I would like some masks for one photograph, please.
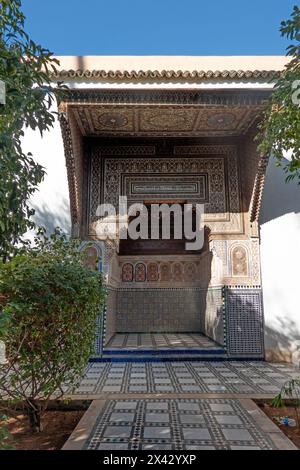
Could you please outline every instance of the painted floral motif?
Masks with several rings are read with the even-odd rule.
[[[147,267],[147,280],[150,281],[154,282],[159,280],[158,267],[157,263],[156,263],[152,262],[154,263],[149,263]]]
[[[237,246],[233,249],[232,254],[232,275],[235,276],[248,276],[248,268],[247,257],[247,253],[245,248],[241,246]]]
[[[182,281],[183,279],[183,267],[181,263],[176,263],[178,262],[174,263],[172,267],[173,273],[173,279],[176,281]]]
[[[135,281],[138,282],[145,282],[146,280],[146,268],[144,264],[142,263],[137,263],[135,267]]]
[[[123,265],[122,270],[122,282],[132,282],[133,280],[133,266],[131,263],[127,263]]]
[[[170,281],[171,279],[171,273],[170,264],[168,263],[161,263],[160,268],[160,280],[163,281]]]
[[[190,263],[185,263],[184,268],[184,277],[186,281],[195,281],[197,273],[196,272],[196,266],[194,263],[188,262]]]

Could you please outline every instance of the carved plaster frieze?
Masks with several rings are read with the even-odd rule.
[[[134,256],[125,256],[119,257],[120,273],[120,281],[122,286],[130,288],[145,287],[160,287],[164,288],[175,285],[178,287],[182,286],[205,287],[211,282],[211,273],[212,255],[208,251],[200,255],[181,255],[177,256],[167,255],[162,255],[158,256],[152,255],[144,257]]]
[[[107,145],[98,145],[97,148],[99,155],[103,155],[107,157],[112,156],[116,156],[123,157],[124,155],[129,156],[145,156],[150,155],[154,156],[156,154],[156,150],[155,145],[111,145],[113,146]]]
[[[205,203],[205,214],[204,221],[209,227],[212,233],[242,233],[244,228],[242,215],[240,211],[240,192],[236,150],[234,146],[215,146],[199,146],[191,151],[198,154],[202,158],[157,158],[153,159],[145,158],[105,158],[96,147],[93,151],[91,161],[90,196],[89,218],[90,222],[90,229],[97,219],[96,214],[97,208],[102,202],[111,204],[118,210],[119,195],[127,195],[128,203],[135,202],[142,202],[147,199],[162,198],[162,194],[144,191],[140,198],[137,193],[131,199],[132,193],[128,188],[132,187],[131,183],[137,182],[146,186],[151,183],[151,178],[157,185],[167,183],[175,178],[174,183],[179,184],[181,176],[184,183],[187,174],[196,179],[199,174],[207,186],[207,199],[203,195],[204,185],[201,198],[199,193],[193,197],[185,193],[183,198],[189,202]],[[101,158],[104,159],[104,187],[101,189]],[[178,199],[178,190],[167,193],[168,198]],[[103,189],[104,201],[100,200]],[[174,150],[178,153],[178,146]]]

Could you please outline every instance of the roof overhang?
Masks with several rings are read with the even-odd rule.
[[[92,80],[127,81],[151,81],[155,80],[172,81],[176,80],[192,82],[207,80],[265,80],[272,79],[280,74],[289,60],[286,56],[57,56],[60,63],[57,73],[52,77],[63,79]]]

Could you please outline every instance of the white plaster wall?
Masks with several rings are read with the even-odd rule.
[[[265,342],[267,357],[276,359],[293,360],[297,362],[300,357],[300,231],[300,186],[295,182],[285,183],[285,172],[275,166],[275,160],[271,158],[268,166],[266,184],[264,192],[262,209],[260,221],[261,227],[261,261],[264,302],[265,326]]]
[[[38,189],[31,198],[31,203],[36,212],[34,218],[35,221],[38,225],[43,226],[51,233],[56,226],[61,227],[66,234],[70,234],[71,230],[68,187],[63,144],[59,122],[56,120],[53,128],[41,137],[39,132],[26,129],[22,147],[25,152],[31,152],[35,160],[45,167],[46,173],[43,182],[39,185]],[[31,232],[26,237],[31,237]]]

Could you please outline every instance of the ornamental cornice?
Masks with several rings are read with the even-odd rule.
[[[108,104],[112,105],[121,104],[135,104],[139,105],[156,104],[159,106],[167,105],[196,106],[202,105],[209,106],[247,106],[260,105],[267,102],[272,91],[268,89],[259,90],[253,89],[221,89],[217,90],[173,89],[96,89],[82,88],[80,89],[69,89],[64,96],[64,102],[70,104],[82,105],[91,104]]]
[[[188,80],[219,79],[236,79],[240,80],[245,79],[274,79],[279,77],[282,73],[282,71],[276,70],[195,70],[191,71],[185,70],[164,70],[160,71],[156,70],[103,70],[76,69],[70,69],[68,70],[60,70],[50,74],[51,78],[68,79],[66,78],[93,79],[107,79],[119,81],[120,80],[162,79],[167,80],[181,79]]]

